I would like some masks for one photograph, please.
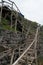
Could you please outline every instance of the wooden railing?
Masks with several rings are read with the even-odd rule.
[[[12,65],[17,65],[17,64],[20,60],[27,52],[31,48],[32,45],[35,44],[35,50],[36,50],[36,45],[37,45],[37,36],[38,36],[39,27],[37,28],[34,40],[32,42],[28,47],[23,53]],[[36,53],[35,53],[36,54]],[[35,56],[36,56],[36,55]]]

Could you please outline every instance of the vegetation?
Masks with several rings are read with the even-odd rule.
[[[10,30],[14,31],[15,30],[14,26],[11,30],[11,25],[7,25],[9,24],[8,20],[7,20],[3,18],[2,17],[2,22],[0,24],[0,28],[6,30]]]
[[[38,59],[38,65],[43,65],[43,57],[41,55]]]

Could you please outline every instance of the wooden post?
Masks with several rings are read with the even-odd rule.
[[[15,33],[17,33],[17,19],[16,17],[15,26]]]
[[[22,35],[24,32],[23,33],[24,29],[24,19],[22,17],[22,26],[23,24],[22,29]]]
[[[0,22],[2,22],[2,14],[3,4],[3,0],[1,0],[2,5],[1,8],[1,13],[0,14],[1,14],[0,18]]]
[[[38,28],[36,33],[35,40],[34,50],[35,52],[35,57],[36,65],[38,65],[37,56],[37,40],[38,32],[39,28]]]
[[[13,19],[12,21],[13,11],[13,3],[12,1],[11,13],[11,28],[12,30],[12,25]]]
[[[17,9],[16,16],[15,27],[15,32],[17,35],[17,26],[18,14],[18,7]]]
[[[10,65],[12,65],[14,56],[14,50],[13,50],[11,58]]]
[[[30,30],[30,25],[29,28],[26,34],[26,38],[27,38]]]

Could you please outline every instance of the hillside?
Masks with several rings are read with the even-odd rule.
[[[16,18],[16,14],[18,12],[14,11],[13,13],[14,13],[12,17],[12,30],[14,31],[15,30],[16,20],[17,17],[17,26],[17,30],[19,30],[23,31],[21,30],[24,25],[24,27],[27,26],[27,28],[30,24],[31,22],[34,27],[36,25],[37,28],[37,23],[35,23],[37,22],[33,23],[29,20],[25,19],[23,15],[20,13],[18,13],[18,18],[17,16]],[[11,11],[7,6],[3,6],[2,15],[2,22],[0,24],[1,24],[0,27],[1,25],[3,29],[6,29],[11,30],[11,18],[10,20],[11,16]],[[5,11],[6,11],[6,12],[5,13]],[[35,24],[35,25],[34,26],[34,24]]]
[[[0,65],[9,65],[11,60],[11,58],[13,54],[12,54],[14,50],[15,55],[14,53],[14,57],[13,62],[15,62],[21,55],[28,47],[32,42],[35,37],[36,32],[38,27],[40,27],[40,30],[38,31],[39,33],[39,37],[38,35],[39,39],[37,39],[37,44],[38,42],[37,46],[38,58],[38,62],[42,63],[41,64],[38,64],[41,65],[42,64],[43,65],[43,64],[42,60],[43,62],[43,26],[40,26],[38,23],[34,22],[31,21],[24,18],[24,14],[23,16],[22,14],[16,11],[13,10],[12,21],[11,23],[11,12],[12,12],[7,6],[3,6],[2,15],[2,19],[0,23],[0,53],[1,51],[0,56]],[[24,55],[23,62],[25,60],[24,64],[20,64],[22,65],[26,65],[27,64],[26,59],[26,58]],[[33,65],[35,63],[35,59],[34,58]],[[8,50],[10,50],[8,54],[7,55]],[[35,46],[32,46],[32,50],[33,48]],[[29,56],[30,56],[29,52],[28,55]],[[18,17],[17,14],[17,12],[18,13]],[[29,61],[30,63],[30,58]],[[3,56],[2,54],[3,52]],[[1,9],[1,8],[0,7],[0,9]],[[0,12],[0,14],[1,14],[1,13]],[[40,53],[40,54],[39,55],[39,53]],[[4,55],[5,55],[5,56],[4,57]]]

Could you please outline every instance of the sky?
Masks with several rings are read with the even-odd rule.
[[[25,17],[26,18],[34,22],[34,21],[40,23],[38,24],[42,24],[43,26],[43,0],[11,0],[14,1],[16,3],[19,8],[21,12]],[[7,1],[8,0],[6,0],[6,1]]]
[[[25,18],[29,19],[30,20],[35,21],[43,25],[43,0],[14,0],[16,1],[13,0],[18,6],[21,12],[24,14]]]

